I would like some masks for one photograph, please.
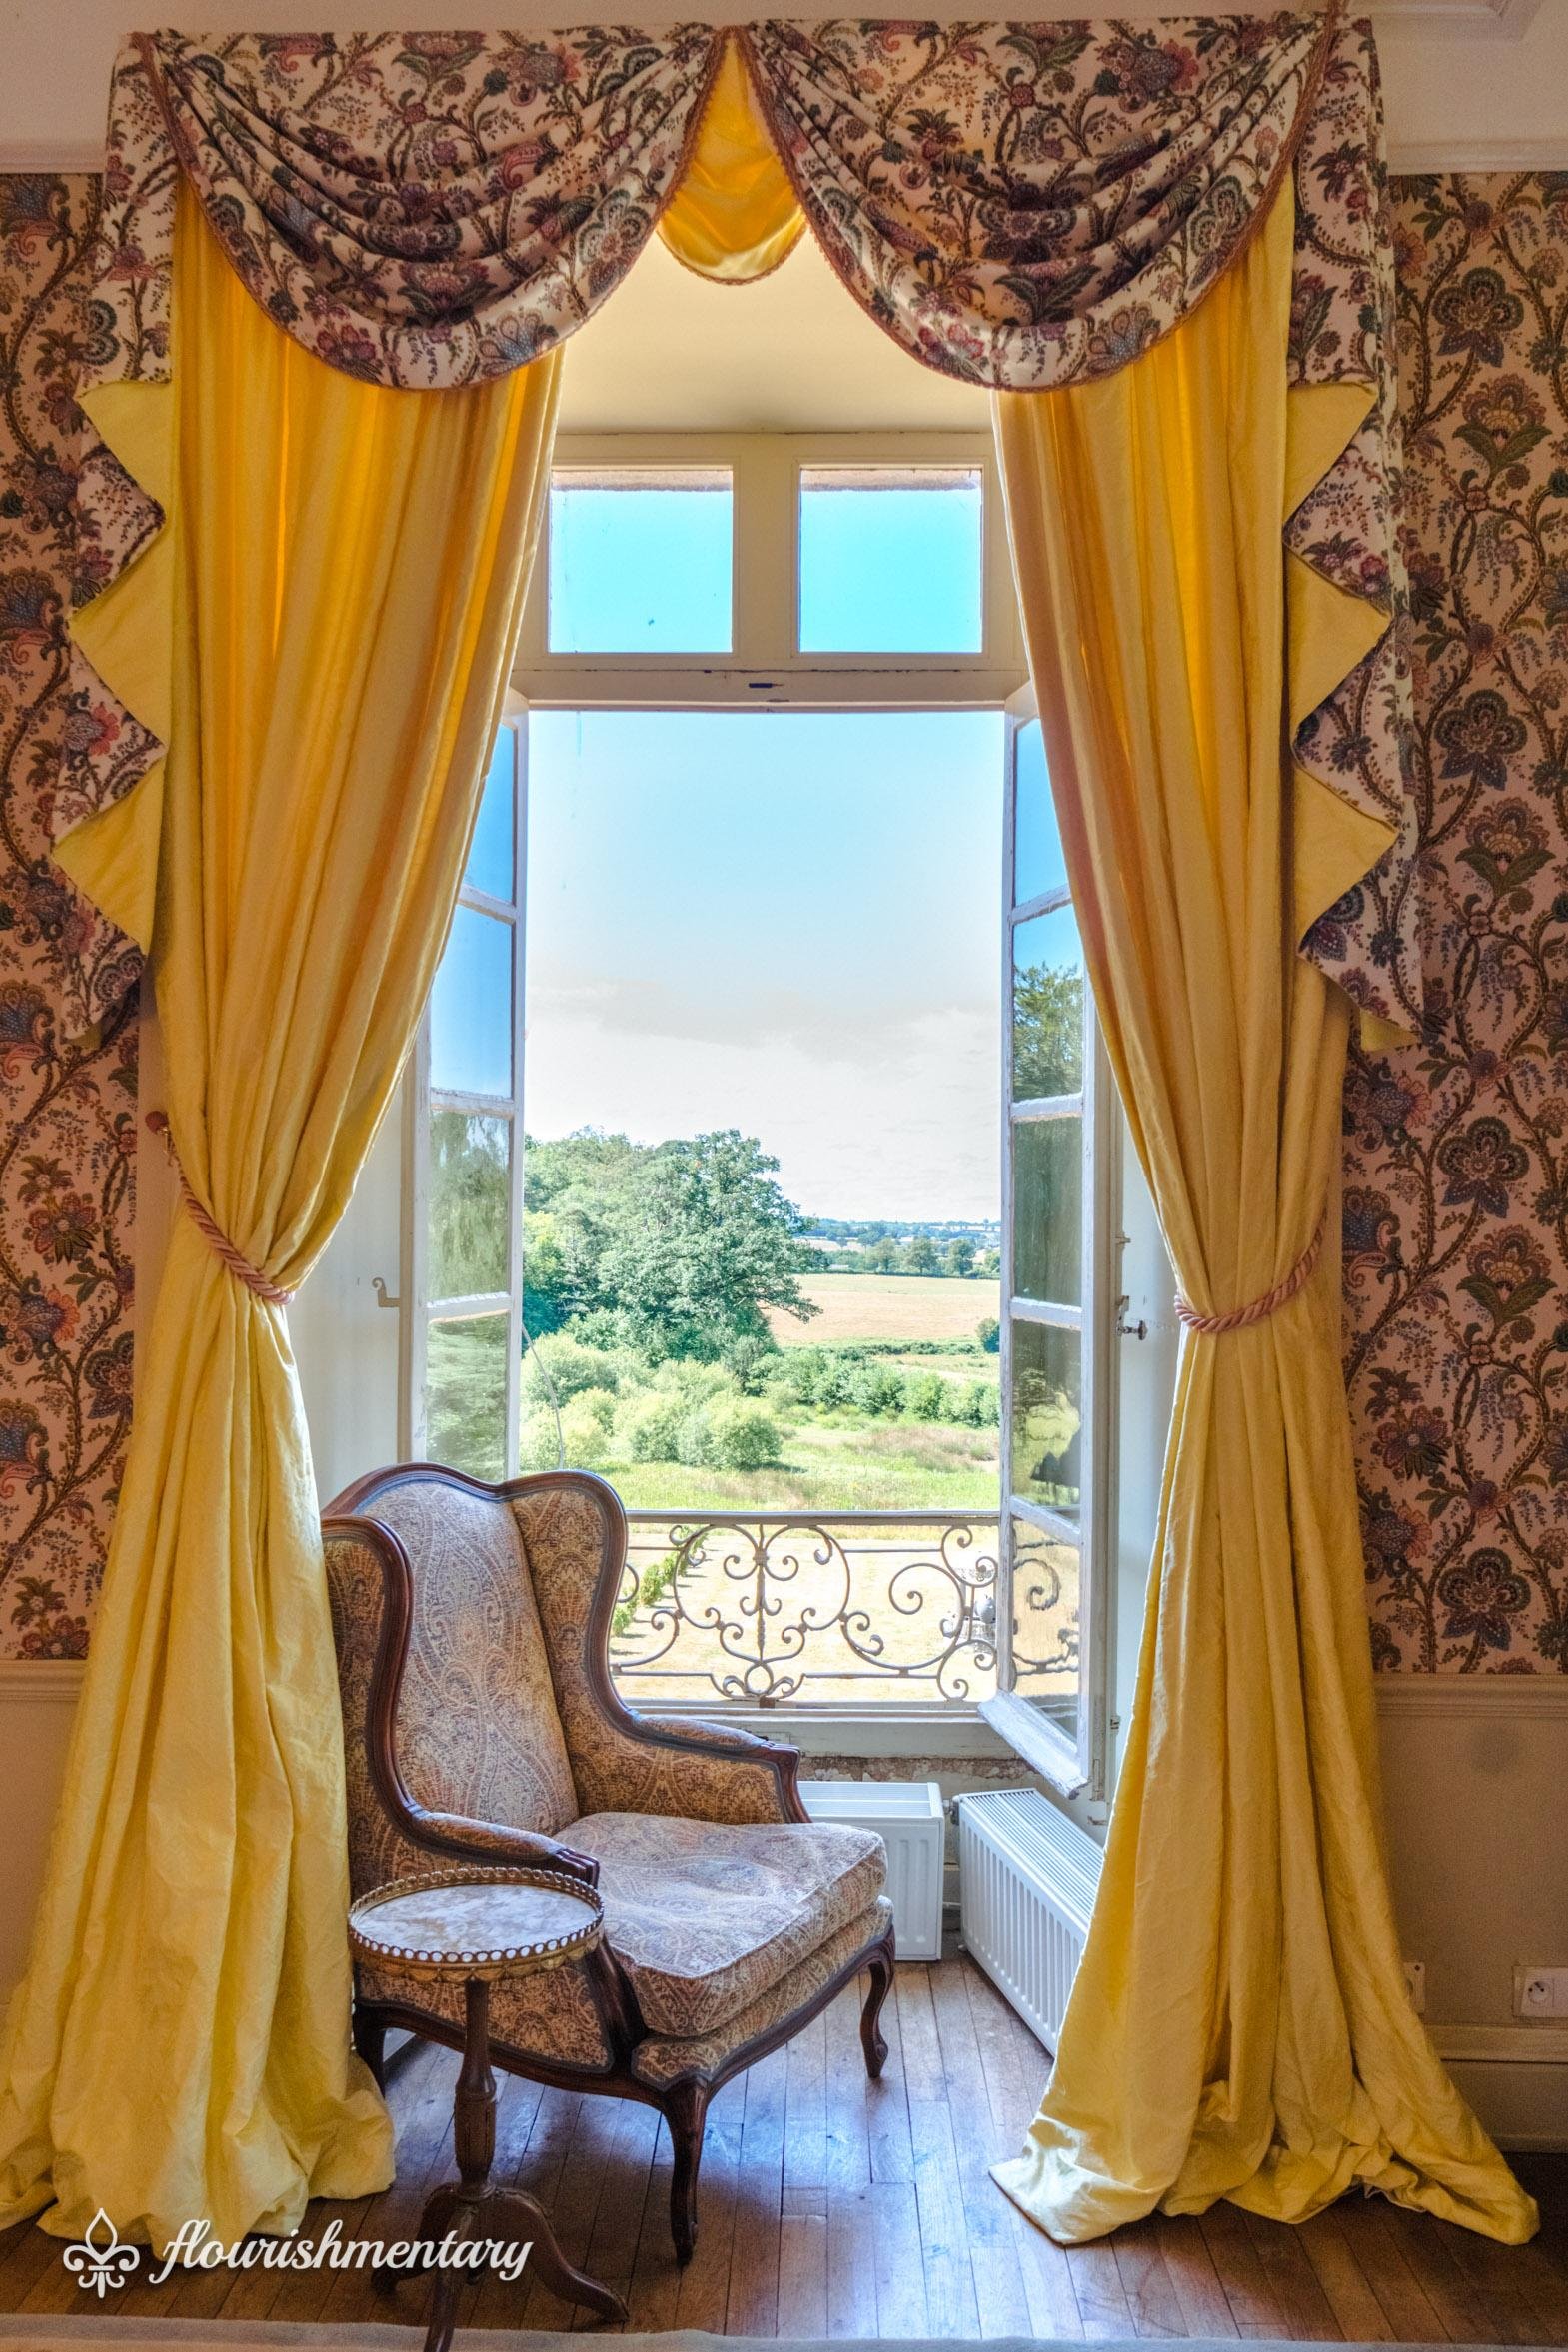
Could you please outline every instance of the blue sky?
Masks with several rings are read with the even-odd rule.
[[[530,728],[526,1102],[529,1131],[549,1137],[591,1124],[649,1141],[731,1125],[756,1134],[781,1161],[784,1188],[811,1213],[852,1217],[993,1217],[997,1211],[999,863],[1003,721],[998,713],[811,714],[774,709],[732,713],[533,713]]]
[[[555,1137],[590,1124],[647,1142],[733,1125],[756,1135],[779,1160],[784,1188],[810,1213],[851,1218],[992,1218],[997,1214],[999,910],[1003,721],[998,712],[837,715],[776,709],[701,713],[532,713],[529,725],[525,1116],[531,1133]],[[552,499],[551,642],[580,650],[723,649],[729,642],[729,490],[610,491],[579,486]],[[836,489],[802,501],[802,634],[815,650],[936,649],[979,644],[980,518],[977,487],[945,491]],[[434,997],[431,1072],[436,1087],[505,1092],[509,1083],[506,940],[501,925],[460,908]],[[469,881],[503,898],[511,894],[509,781],[493,774],[469,859]]]

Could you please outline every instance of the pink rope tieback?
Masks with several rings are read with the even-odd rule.
[[[1191,1331],[1204,1335],[1221,1335],[1251,1327],[1265,1320],[1296,1295],[1310,1278],[1320,1255],[1326,1228],[1326,1212],[1311,1241],[1291,1271],[1269,1291],[1248,1304],[1221,1314],[1200,1315],[1179,1292],[1175,1300],[1175,1311],[1180,1321]]]
[[[296,1293],[272,1281],[245,1257],[206,1210],[190,1186],[175,1147],[167,1115],[160,1110],[148,1114],[146,1123],[150,1131],[163,1137],[179,1184],[184,1207],[217,1256],[246,1287],[265,1302],[286,1306]]]

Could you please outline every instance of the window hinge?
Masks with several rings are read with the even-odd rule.
[[[378,1275],[372,1278],[371,1286],[376,1292],[378,1308],[396,1310],[402,1306],[400,1296],[390,1294],[384,1278]]]

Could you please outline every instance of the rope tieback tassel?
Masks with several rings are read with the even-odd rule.
[[[1186,1328],[1201,1335],[1221,1335],[1254,1326],[1270,1317],[1301,1290],[1313,1273],[1320,1254],[1326,1231],[1326,1212],[1309,1244],[1290,1272],[1270,1290],[1244,1306],[1220,1314],[1202,1315],[1178,1292],[1175,1301],[1175,1313]]]
[[[163,1138],[180,1189],[185,1209],[219,1258],[245,1287],[269,1304],[288,1305],[296,1292],[273,1281],[251,1263],[219,1226],[195,1194],[187,1178],[176,1148],[167,1116],[162,1110],[147,1114],[147,1129]]]

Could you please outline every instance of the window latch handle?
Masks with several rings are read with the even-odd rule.
[[[1127,1320],[1127,1310],[1131,1303],[1129,1295],[1124,1294],[1118,1297],[1115,1328],[1118,1336],[1143,1340],[1147,1339],[1149,1328],[1147,1321],[1141,1317],[1135,1324]]]

